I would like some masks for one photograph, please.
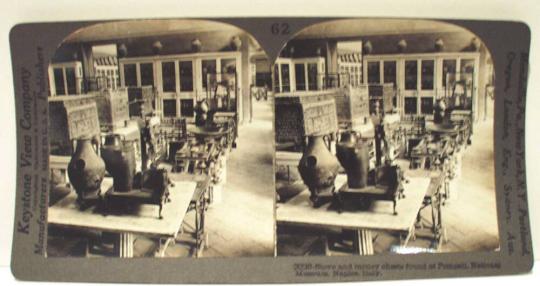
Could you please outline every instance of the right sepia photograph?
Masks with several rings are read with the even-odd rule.
[[[308,27],[300,32],[284,46],[273,67],[273,83],[275,110],[276,248],[276,256],[324,255],[328,256],[493,251],[499,251],[499,237],[495,190],[493,118],[495,77],[491,55],[481,38],[459,26],[439,21],[400,19],[349,19],[325,22]]]

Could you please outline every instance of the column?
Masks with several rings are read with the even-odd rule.
[[[89,91],[91,87],[89,85],[95,78],[94,64],[92,63],[94,62],[93,57],[92,45],[90,44],[81,44],[80,47],[82,65],[83,73],[83,85],[86,89],[85,92]]]
[[[237,75],[240,77],[241,84],[240,86],[241,91],[237,100],[240,100],[239,108],[238,113],[240,123],[241,125],[244,121],[248,121],[251,116],[251,104],[250,89],[251,81],[250,72],[249,57],[250,43],[249,38],[247,34],[243,34],[240,38],[242,43],[240,50],[241,54],[241,74]]]
[[[330,40],[326,42],[326,72],[327,84],[330,82],[328,81],[334,79],[337,81],[338,79],[339,68],[338,65],[338,56],[337,41],[333,40]],[[336,82],[335,82],[336,85],[338,83]]]

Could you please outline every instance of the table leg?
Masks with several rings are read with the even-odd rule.
[[[354,246],[355,252],[356,252],[360,255],[372,255],[374,254],[373,243],[372,234],[371,230],[364,229],[360,229],[355,232],[354,242]]]
[[[404,233],[400,233],[399,237],[400,239],[400,246],[402,247],[406,247],[411,239],[414,240],[416,240],[416,226],[414,225],[410,227],[409,231],[408,231]]]
[[[155,256],[158,257],[163,257],[165,256],[165,252],[168,246],[172,243],[174,244],[174,238],[159,238],[159,244],[158,248],[155,253]]]
[[[195,212],[196,210],[195,219],[195,232],[196,236],[195,257],[201,257],[203,248],[208,247],[207,242],[205,230],[205,221],[206,201],[205,196],[201,196],[201,199],[196,203]]]
[[[437,200],[432,199],[431,211],[432,221],[432,231],[435,236],[437,236],[438,221],[437,214],[437,209],[439,209],[439,206],[440,202],[438,197]]]
[[[134,235],[131,233],[120,233],[119,235],[117,247],[119,257],[122,258],[132,258],[133,256],[134,240]]]
[[[438,227],[439,245],[447,242],[446,229],[443,224],[443,204],[444,202],[442,198],[442,195],[439,195],[439,198],[440,202],[438,206],[438,222],[437,220]]]
[[[208,203],[206,204],[205,205],[205,212],[208,208],[208,206],[214,202],[214,191],[212,186],[210,186],[207,191],[208,191],[208,201],[207,199]]]

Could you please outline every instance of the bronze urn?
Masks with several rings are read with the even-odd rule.
[[[369,166],[369,153],[368,146],[358,141],[354,133],[350,132],[346,132],[341,135],[341,139],[336,148],[336,155],[341,165],[345,169],[347,176],[347,180],[349,188],[362,188],[367,186],[367,182]]]
[[[298,168],[301,177],[305,185],[308,187],[311,194],[310,199],[314,204],[315,208],[332,199],[335,186],[333,185],[339,169],[339,163],[336,158],[328,149],[325,143],[322,135],[314,135],[308,137],[308,144],[299,163]]]
[[[98,140],[88,137],[75,140],[75,150],[68,165],[68,177],[78,196],[77,201],[82,205],[90,201],[100,199],[101,183],[105,174],[105,166],[104,162],[97,154],[98,147],[97,146]]]
[[[128,192],[132,190],[134,177],[136,172],[135,149],[132,142],[124,140],[120,134],[110,134],[105,137],[105,142],[101,149],[101,156],[105,162],[106,170],[113,178],[113,187],[115,192]]]

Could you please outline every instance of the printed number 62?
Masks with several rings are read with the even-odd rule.
[[[273,23],[271,26],[271,33],[274,35],[288,35],[290,32],[288,23]]]

